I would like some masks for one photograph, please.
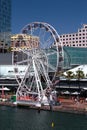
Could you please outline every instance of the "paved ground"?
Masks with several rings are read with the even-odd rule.
[[[47,106],[42,106],[41,108],[37,108],[33,106],[29,106],[29,108],[39,109],[37,110],[41,111],[39,110],[44,110],[59,111],[63,112],[78,113],[85,113],[83,114],[87,113],[87,101],[86,101],[82,99],[78,100],[80,101],[73,99],[68,99],[60,98],[59,101],[60,101],[60,105],[56,106],[51,106],[53,107]],[[0,102],[0,106],[1,105],[11,106],[14,107],[12,106],[17,107],[15,104],[7,102]]]
[[[87,113],[87,102],[82,99],[78,101],[73,99],[60,99],[61,105],[60,106],[56,106],[55,105],[54,110],[61,111],[69,112],[78,113]]]

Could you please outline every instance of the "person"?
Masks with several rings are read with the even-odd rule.
[[[40,109],[41,110],[39,106],[38,108],[38,113],[40,113]]]

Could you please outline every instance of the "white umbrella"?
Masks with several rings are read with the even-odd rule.
[[[11,90],[10,89],[6,87],[2,87],[1,89],[0,87],[1,92],[3,90],[7,91]]]
[[[80,94],[80,93],[76,91],[76,92],[71,93],[74,95],[76,95]]]
[[[2,88],[7,91],[11,90],[10,89],[6,87]]]
[[[69,91],[65,91],[65,92],[62,93],[64,94],[70,94],[70,92]]]
[[[3,87],[1,88],[0,89],[2,92],[3,97],[4,95],[4,91],[9,91],[10,89],[6,87],[1,86]]]

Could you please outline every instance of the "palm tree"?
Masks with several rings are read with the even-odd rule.
[[[67,71],[65,77],[66,78],[68,79],[69,83],[69,89],[70,87],[70,81],[73,77],[73,72],[71,71]]]
[[[80,79],[86,78],[85,77],[84,72],[82,70],[78,69],[76,72],[76,75],[75,75],[78,81],[78,84],[80,90],[80,81],[79,83]]]

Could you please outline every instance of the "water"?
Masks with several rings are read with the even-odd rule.
[[[28,109],[24,108],[15,108],[3,106],[0,106],[0,130],[87,130],[87,115],[74,114],[58,112],[44,111],[40,111],[40,113],[39,114],[37,110]],[[54,124],[53,128],[52,126],[52,121]]]

